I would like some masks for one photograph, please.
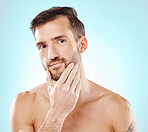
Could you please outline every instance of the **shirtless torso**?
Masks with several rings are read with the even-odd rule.
[[[90,81],[92,88],[91,92],[86,95],[87,97],[87,101],[82,103],[79,105],[77,105],[75,109],[69,114],[65,120],[62,128],[62,132],[119,132],[119,130],[121,130],[120,132],[136,132],[136,126],[135,119],[130,106],[128,102],[124,98]],[[15,109],[15,113],[17,113],[17,117],[14,122],[13,120],[13,126],[17,128],[15,129],[14,127],[14,131],[23,130],[19,132],[26,132],[26,131],[30,132],[37,131],[44,119],[47,113],[50,108],[49,99],[47,91],[47,87],[46,83],[43,84],[35,88],[30,91],[19,94],[14,101],[14,103],[19,106]],[[129,127],[130,123],[133,126],[130,131],[128,131]],[[21,118],[22,120],[19,119]]]
[[[29,91],[17,95],[13,102],[11,109],[10,120],[10,126],[12,132],[72,132],[137,132],[135,118],[131,109],[130,105],[127,100],[120,96],[88,80],[85,76],[82,63],[81,58],[82,53],[87,49],[87,38],[86,40],[83,24],[78,20],[77,15],[74,9],[65,7],[52,8],[48,10],[44,11],[31,22],[31,26],[33,31],[37,47],[41,61],[47,73],[46,83],[39,86]]]

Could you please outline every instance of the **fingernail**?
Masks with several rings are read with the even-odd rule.
[[[74,66],[74,63],[71,63],[72,66]]]
[[[71,63],[67,66],[73,67],[74,65],[74,63]]]

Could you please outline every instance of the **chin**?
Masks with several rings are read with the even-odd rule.
[[[54,81],[58,81],[58,80],[64,71],[65,69],[66,68],[64,63],[59,66],[54,66],[53,68],[49,68],[51,69],[49,70],[51,74],[51,76]]]

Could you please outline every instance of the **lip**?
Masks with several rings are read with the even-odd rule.
[[[63,63],[64,62],[55,62],[57,63],[53,63],[49,66],[51,67],[55,65]]]

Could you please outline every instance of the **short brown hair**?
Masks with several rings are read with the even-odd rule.
[[[36,16],[31,22],[30,24],[30,28],[32,31],[34,35],[36,27],[44,24],[57,18],[57,16],[62,15],[67,17],[70,23],[71,28],[74,35],[76,41],[78,41],[79,38],[83,36],[85,36],[85,31],[83,23],[77,18],[77,13],[74,8],[68,7],[53,7],[47,10],[43,11]]]

